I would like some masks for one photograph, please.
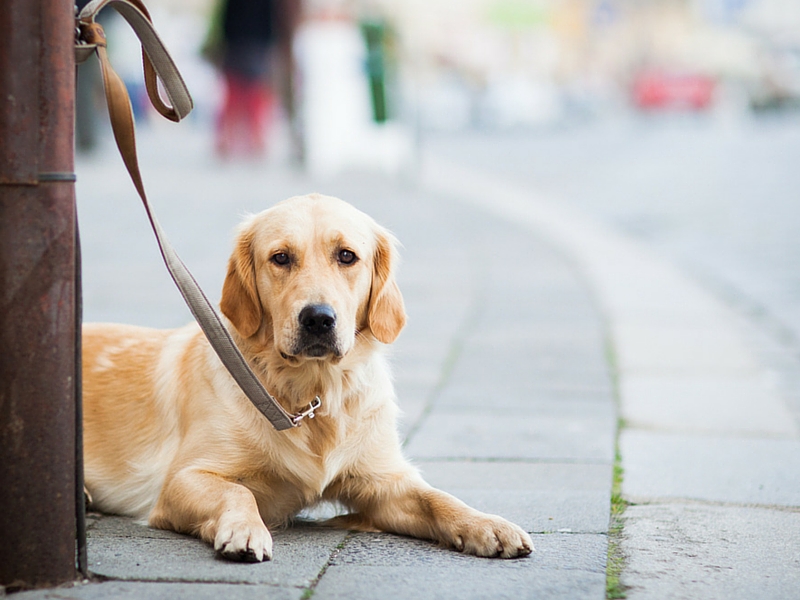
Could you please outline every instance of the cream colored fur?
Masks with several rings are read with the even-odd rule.
[[[304,409],[317,394],[323,401],[316,418],[290,431],[276,432],[234,383],[195,324],[171,332],[115,324],[86,324],[83,360],[86,485],[98,510],[138,517],[155,527],[193,534],[205,540],[227,558],[256,561],[272,558],[272,542],[268,527],[280,526],[301,510],[324,500],[336,501],[351,511],[329,524],[356,530],[385,531],[431,539],[473,555],[511,557],[527,555],[533,548],[529,534],[504,519],[476,511],[451,496],[428,486],[402,455],[395,423],[397,408],[383,346],[394,341],[406,321],[403,300],[395,280],[395,240],[373,220],[339,199],[313,195],[291,199],[246,220],[239,231],[223,289],[221,305],[235,340],[265,386],[290,413]],[[300,312],[308,305],[328,305],[337,317],[332,332],[317,345],[300,323]]]

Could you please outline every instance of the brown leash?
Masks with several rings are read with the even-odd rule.
[[[262,385],[231,338],[220,317],[166,237],[147,199],[138,165],[133,114],[127,90],[123,82],[111,66],[107,55],[105,34],[102,27],[94,21],[96,14],[107,5],[111,5],[122,15],[135,31],[142,45],[145,83],[149,98],[158,112],[166,118],[176,122],[188,115],[193,106],[188,90],[173,61],[154,29],[149,13],[141,0],[92,0],[80,13],[77,23],[76,62],[84,62],[93,52],[98,55],[113,133],[122,158],[146,211],[167,268],[195,318],[222,362],[244,393],[278,431],[298,426],[304,417],[314,418],[314,412],[321,404],[319,397],[315,398],[305,410],[293,415],[287,412]],[[170,104],[162,100],[158,87],[160,79]]]

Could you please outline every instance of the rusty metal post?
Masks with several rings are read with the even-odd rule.
[[[73,0],[1,0],[0,5],[0,233],[0,541],[0,584],[10,589],[53,585],[76,579],[76,533],[75,493],[77,336],[76,323],[76,225],[73,164],[73,125],[74,113]]]

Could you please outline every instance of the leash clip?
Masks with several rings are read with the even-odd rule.
[[[296,426],[300,426],[303,418],[307,417],[312,420],[315,416],[315,412],[321,405],[321,399],[317,395],[314,400],[310,403],[308,408],[296,414],[291,417],[293,425]]]

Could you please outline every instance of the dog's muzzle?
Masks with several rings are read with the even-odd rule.
[[[322,357],[329,354],[340,355],[336,332],[336,324],[337,320],[335,310],[329,304],[314,304],[303,307],[298,316],[299,334],[293,351],[293,355],[303,355],[314,358]]]

